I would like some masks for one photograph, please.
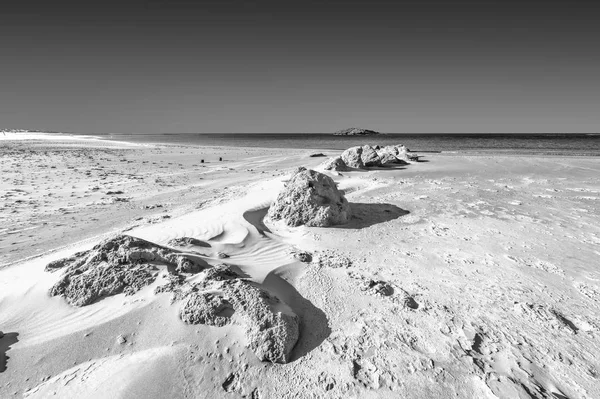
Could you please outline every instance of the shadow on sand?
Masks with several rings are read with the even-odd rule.
[[[17,338],[19,334],[15,332],[10,333],[5,333],[3,337],[0,340],[0,373],[5,371],[7,369],[7,365],[9,357],[5,354],[11,347],[14,343],[18,342],[18,338]]]
[[[396,219],[410,213],[410,212],[391,204],[371,203],[350,203],[350,207],[352,215],[351,220],[346,224],[342,225],[332,226],[333,228],[346,229],[359,229],[382,223]]]
[[[253,225],[259,232],[263,236],[265,232],[270,233],[272,232],[269,229],[264,223],[263,221],[269,209],[268,207],[253,211],[248,211],[243,214],[244,219],[249,223]]]
[[[273,271],[266,276],[263,285],[291,307],[294,312],[300,317],[300,334],[299,339],[294,348],[292,354],[291,363],[303,357],[319,346],[331,333],[328,319],[325,313],[299,294],[297,290],[287,281]]]

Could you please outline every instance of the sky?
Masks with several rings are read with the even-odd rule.
[[[241,1],[237,0],[63,1],[21,0],[2,5],[0,31],[0,128],[21,128],[84,133],[243,132],[331,132],[354,126],[392,133],[465,132],[600,132],[600,8],[591,1],[453,1],[449,0],[381,1]]]

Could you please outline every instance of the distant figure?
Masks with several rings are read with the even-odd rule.
[[[201,163],[204,163],[204,159],[201,159]]]
[[[222,161],[222,157],[221,158],[220,156],[219,161]]]

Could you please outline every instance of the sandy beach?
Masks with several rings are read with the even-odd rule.
[[[596,157],[430,154],[409,165],[338,173],[322,170],[322,162],[341,151],[139,144],[42,134],[0,136],[0,385],[0,397],[57,398],[300,398],[497,398],[600,398],[600,164]],[[169,292],[155,293],[170,280],[171,268],[157,263],[155,281],[130,294],[106,295],[84,306],[74,306],[62,296],[49,294],[64,272],[44,270],[49,263],[88,249],[120,233],[193,256],[209,268],[225,264],[236,268],[246,281],[277,296],[299,320],[299,336],[287,363],[262,362],[248,346],[248,317],[237,320],[238,308],[227,325],[186,324],[181,320],[180,303]],[[295,169],[302,166],[330,175],[350,203],[352,218],[348,223],[331,227],[290,227],[264,220],[267,210]],[[188,276],[188,282],[201,281],[203,272]]]

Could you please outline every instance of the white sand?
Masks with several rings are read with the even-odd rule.
[[[331,228],[291,228],[261,223],[262,216],[295,166],[317,167],[324,158],[308,158],[310,151],[149,146],[135,149],[124,147],[64,149],[63,142],[8,142],[1,150],[10,155],[11,165],[3,165],[2,189],[15,194],[3,197],[0,285],[0,331],[19,334],[6,351],[6,371],[0,373],[0,398],[26,393],[31,397],[251,397],[369,397],[549,397],[600,398],[600,271],[598,267],[600,236],[600,163],[594,158],[435,155],[401,169],[344,173],[334,178],[347,195],[356,217],[348,225]],[[246,347],[243,332],[234,324],[222,328],[186,325],[178,319],[178,304],[171,305],[167,294],[153,295],[154,284],[131,296],[116,295],[81,308],[71,307],[61,298],[48,296],[48,290],[61,274],[42,271],[47,262],[90,247],[108,234],[121,231],[163,245],[175,237],[193,237],[211,245],[197,248],[209,264],[225,262],[239,266],[251,279],[272,289],[301,317],[302,327],[293,362],[283,365],[262,364]],[[300,263],[289,254],[294,247],[349,262],[349,267]],[[387,298],[361,288],[371,280],[389,282],[395,293]],[[128,202],[106,200],[115,197],[128,197]],[[107,195],[108,191],[122,190],[125,194]],[[36,168],[40,163],[58,168]],[[417,306],[405,306],[409,297]],[[230,257],[220,260],[219,251]]]

